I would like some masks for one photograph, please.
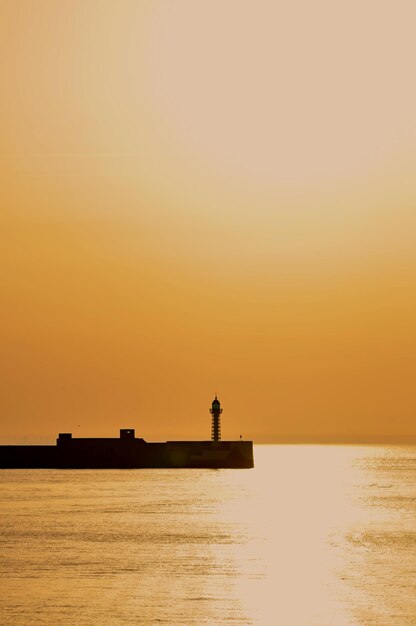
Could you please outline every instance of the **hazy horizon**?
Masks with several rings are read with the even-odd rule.
[[[295,436],[287,435],[283,436],[279,435],[270,435],[266,438],[252,438],[254,445],[317,445],[378,446],[408,446],[412,447],[416,445],[416,436],[401,437],[397,436],[382,435],[364,436],[359,437],[355,436],[341,438],[335,435],[299,435]],[[25,436],[4,438],[0,439],[0,445],[55,445],[59,432],[56,435],[39,437],[30,434]],[[200,437],[192,438],[183,437],[183,440],[198,440],[205,441],[210,440],[209,432],[202,433]],[[92,431],[81,434],[74,432],[72,433],[74,437],[100,437]],[[104,436],[112,438],[119,438],[119,431]],[[164,439],[160,438],[159,441],[175,440],[166,436]],[[144,434],[136,432],[136,437],[140,437]],[[146,441],[151,442],[156,441],[143,437]],[[249,436],[244,439],[250,439]],[[222,440],[226,440],[223,436]]]

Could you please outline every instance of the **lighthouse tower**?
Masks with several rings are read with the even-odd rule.
[[[210,410],[212,417],[212,431],[211,438],[214,443],[220,441],[221,437],[220,416],[222,412],[222,407],[221,409],[220,403],[216,396],[212,403],[212,407]]]

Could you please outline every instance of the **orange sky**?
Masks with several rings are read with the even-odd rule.
[[[416,88],[414,78],[416,4],[412,1],[309,2],[177,1],[10,0],[0,4],[0,318],[0,442],[52,441],[58,431],[71,431],[78,436],[116,435],[120,427],[133,427],[148,440],[210,437],[209,405],[215,392],[224,403],[223,438],[246,437],[257,441],[416,438],[416,175]]]

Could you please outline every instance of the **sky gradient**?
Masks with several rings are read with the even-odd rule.
[[[145,1],[12,0],[0,3],[0,269],[0,443],[52,441],[60,430],[78,436],[116,436],[120,427],[132,427],[147,440],[210,438],[209,404],[216,392],[223,404],[223,438],[248,437],[257,441],[408,441],[416,439],[416,167],[416,86],[414,78],[416,4],[412,1],[345,2]]]

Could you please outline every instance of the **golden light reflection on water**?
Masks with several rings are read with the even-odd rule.
[[[370,480],[370,487],[386,488],[366,464],[370,449],[344,446],[263,446],[256,449],[256,468],[247,475],[229,473],[223,475],[223,489],[229,496],[222,499],[218,515],[224,523],[241,530],[241,543],[235,551],[236,569],[240,574],[235,580],[235,593],[247,617],[255,623],[268,624],[318,625],[344,626],[361,623],[368,625],[370,617],[365,608],[374,602],[371,590],[359,581],[368,569],[368,551],[350,541],[355,536],[360,544],[364,529],[381,533],[396,528],[402,514],[375,506],[370,506],[366,498]],[[379,457],[383,466],[386,449],[372,448],[373,459]],[[212,548],[219,559],[222,547],[217,545]],[[382,614],[384,609],[381,603],[374,612]],[[377,586],[377,570],[372,579]]]
[[[341,626],[351,623],[349,615],[343,609],[337,588],[336,568],[341,565],[330,539],[358,518],[359,513],[347,495],[354,471],[349,464],[351,457],[348,449],[333,448],[312,446],[281,446],[277,456],[275,446],[265,446],[258,450],[256,469],[247,475],[231,474],[223,476],[227,483],[224,488],[239,494],[235,498],[223,500],[219,514],[223,521],[250,534],[235,552],[238,571],[245,573],[236,582],[236,593],[246,613],[253,621],[300,625],[328,623]],[[238,483],[243,479],[245,483],[242,498]]]
[[[0,474],[2,557],[0,569],[1,623],[19,624],[140,624],[163,623],[176,625],[223,624],[227,623],[295,626],[411,626],[416,613],[412,553],[415,543],[414,498],[415,449],[326,446],[256,446],[254,470],[4,471]]]

